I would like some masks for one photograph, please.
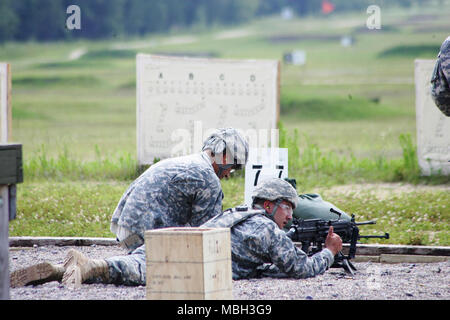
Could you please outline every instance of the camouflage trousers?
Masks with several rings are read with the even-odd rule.
[[[136,286],[146,286],[146,262],[145,245],[142,245],[136,249],[129,254],[121,256],[117,256],[105,259],[108,265],[109,269],[109,278],[108,283],[119,285]]]

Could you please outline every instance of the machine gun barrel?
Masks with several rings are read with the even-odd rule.
[[[385,233],[384,235],[359,235],[358,238],[361,239],[366,238],[364,239],[372,238],[389,239],[390,236],[389,233]]]
[[[372,220],[372,221],[356,222],[355,221],[355,225],[363,225],[376,224],[376,221]]]

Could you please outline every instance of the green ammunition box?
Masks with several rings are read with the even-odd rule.
[[[0,185],[6,185],[15,184],[23,182],[22,152],[22,144],[7,143],[9,144],[0,144]]]

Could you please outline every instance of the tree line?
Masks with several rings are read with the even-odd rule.
[[[278,14],[284,8],[289,7],[295,14],[300,16],[321,13],[322,0],[0,0],[0,43],[8,40],[23,41],[31,40],[46,41],[82,38],[96,39],[107,38],[124,35],[140,35],[198,26],[229,25],[239,24],[260,16]],[[326,0],[334,5],[335,11],[354,10],[362,10],[373,4],[410,6],[415,0]],[[80,9],[80,29],[67,29],[67,19],[71,15],[65,11],[71,5],[77,5]],[[422,0],[418,2],[426,2],[429,0]]]

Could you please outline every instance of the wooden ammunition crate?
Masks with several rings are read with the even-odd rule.
[[[161,299],[205,300],[210,299],[232,299],[232,281],[230,233],[228,228],[176,228],[166,228],[146,231],[145,235],[146,257],[146,298],[150,300]]]

